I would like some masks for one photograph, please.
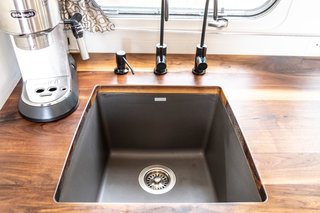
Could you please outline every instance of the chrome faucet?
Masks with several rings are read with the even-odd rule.
[[[217,28],[223,28],[228,26],[228,21],[227,19],[222,17],[218,17],[218,0],[214,0],[213,11],[213,20],[208,23],[209,26]]]
[[[169,20],[169,9],[168,0],[162,0],[161,9],[161,16],[160,35],[160,44],[159,42],[156,46],[156,66],[154,70],[154,73],[158,75],[163,75],[167,73],[166,55],[167,53],[167,46],[168,45],[164,44],[164,22]]]

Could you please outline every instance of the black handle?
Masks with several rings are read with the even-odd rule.
[[[80,23],[82,19],[82,15],[80,13],[76,13],[69,19],[64,20],[65,25],[66,24],[70,24],[71,25],[71,29],[75,38],[78,39],[78,38],[82,38],[84,33],[83,30],[83,28],[81,24]]]

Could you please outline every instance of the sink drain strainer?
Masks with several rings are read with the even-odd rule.
[[[153,165],[145,168],[140,172],[139,179],[139,183],[140,185],[146,192],[154,194],[162,194],[167,192],[171,190],[174,186],[176,181],[176,177],[174,173],[170,168],[160,165]]]

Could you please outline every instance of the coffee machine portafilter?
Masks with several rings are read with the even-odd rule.
[[[75,61],[69,53],[66,34],[64,30],[65,24],[69,24],[77,41],[82,58],[85,60],[89,58],[83,37],[83,30],[80,23],[82,16],[77,13],[68,20],[61,20],[58,0],[7,0],[0,3],[0,30],[10,34],[13,45],[21,73],[23,82],[22,90],[18,106],[19,111],[22,116],[29,120],[37,122],[48,122],[60,119],[70,114],[77,108],[79,99]]]

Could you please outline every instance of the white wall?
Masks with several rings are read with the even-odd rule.
[[[0,111],[3,106],[5,102],[18,82],[20,78],[20,71],[17,64],[16,57],[15,57],[9,36],[0,31]]]
[[[207,29],[206,43],[208,47],[208,53],[217,54],[237,54],[260,55],[280,55],[303,56],[320,56],[320,15],[319,11],[320,5],[320,0],[281,0],[273,10],[266,14],[259,17],[243,19],[230,18],[229,27],[221,30],[210,28]],[[116,18],[112,19],[116,26],[116,30],[113,32],[100,34],[86,33],[86,37],[88,48],[90,52],[115,52],[120,49],[124,49],[128,52],[137,53],[155,53],[155,45],[159,40],[159,17],[155,19],[137,18]],[[199,43],[202,24],[202,20],[182,20],[172,18],[165,25],[165,42],[168,46],[168,53],[184,53],[193,54],[197,43]],[[70,48],[74,51],[78,50],[76,44],[72,41]]]

